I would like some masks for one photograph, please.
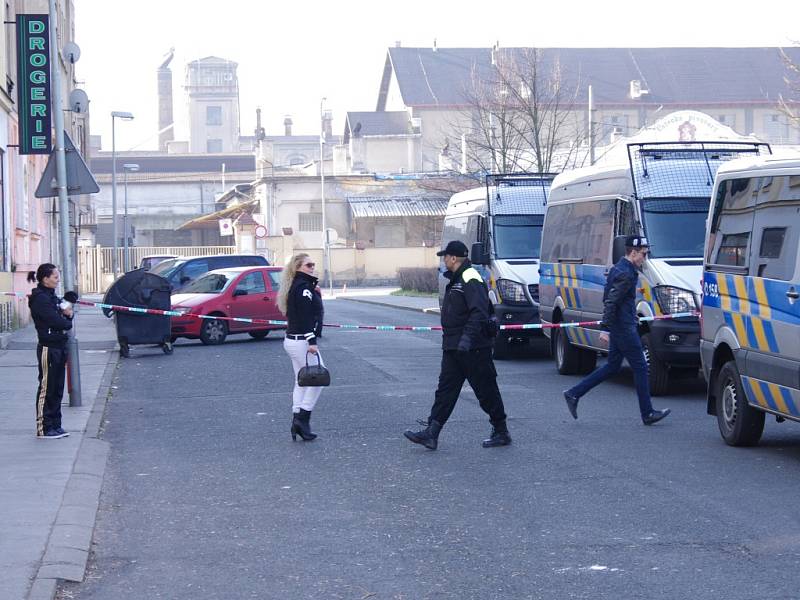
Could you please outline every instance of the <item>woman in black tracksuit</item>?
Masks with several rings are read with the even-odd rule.
[[[286,337],[284,341],[284,348],[291,360],[294,374],[292,434],[294,440],[298,434],[306,442],[318,437],[310,430],[310,417],[323,387],[300,387],[297,383],[297,376],[299,369],[306,365],[308,353],[315,355],[308,359],[310,364],[316,364],[317,359],[324,365],[318,346],[317,338],[321,336],[324,312],[321,295],[318,289],[318,280],[314,275],[315,263],[310,261],[308,254],[296,254],[284,268],[277,302],[278,307],[287,317]]]
[[[62,300],[55,294],[61,276],[55,265],[46,263],[39,266],[36,272],[29,272],[28,281],[37,281],[39,285],[31,291],[28,303],[38,336],[37,355],[39,382],[36,398],[36,436],[41,439],[57,439],[70,435],[62,429],[61,401],[63,396],[67,354],[67,331],[71,329],[73,313],[71,306],[62,304]]]

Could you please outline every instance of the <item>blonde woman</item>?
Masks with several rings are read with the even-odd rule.
[[[318,437],[310,430],[310,417],[322,390],[322,387],[300,387],[297,383],[297,373],[306,363],[308,352],[316,356],[310,359],[315,362],[319,358],[320,363],[324,365],[318,346],[317,338],[321,336],[324,312],[321,295],[318,290],[318,280],[314,275],[315,263],[311,261],[309,255],[302,253],[294,255],[284,269],[277,301],[278,307],[288,320],[284,348],[292,362],[294,377],[291,435],[294,441],[298,435],[305,441],[310,441]]]

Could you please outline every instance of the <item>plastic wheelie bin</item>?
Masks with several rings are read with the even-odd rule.
[[[170,300],[171,286],[165,278],[142,269],[137,269],[127,273],[114,282],[105,295],[103,302],[106,304],[147,309],[171,310]],[[110,318],[113,314],[120,351],[122,357],[130,357],[130,345],[153,344],[159,345],[165,354],[171,354],[173,350],[171,339],[171,321],[170,316],[121,311],[104,308],[103,312]]]

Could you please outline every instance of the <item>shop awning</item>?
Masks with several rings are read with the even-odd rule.
[[[433,217],[445,215],[448,202],[447,198],[394,197],[348,197],[347,201],[352,211],[353,218],[409,217]]]

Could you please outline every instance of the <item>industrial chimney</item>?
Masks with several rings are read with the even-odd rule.
[[[172,79],[172,74],[169,65],[174,56],[174,48],[171,48],[157,71],[158,83],[158,125],[159,151],[163,152],[167,152],[167,144],[174,139],[174,131]]]

